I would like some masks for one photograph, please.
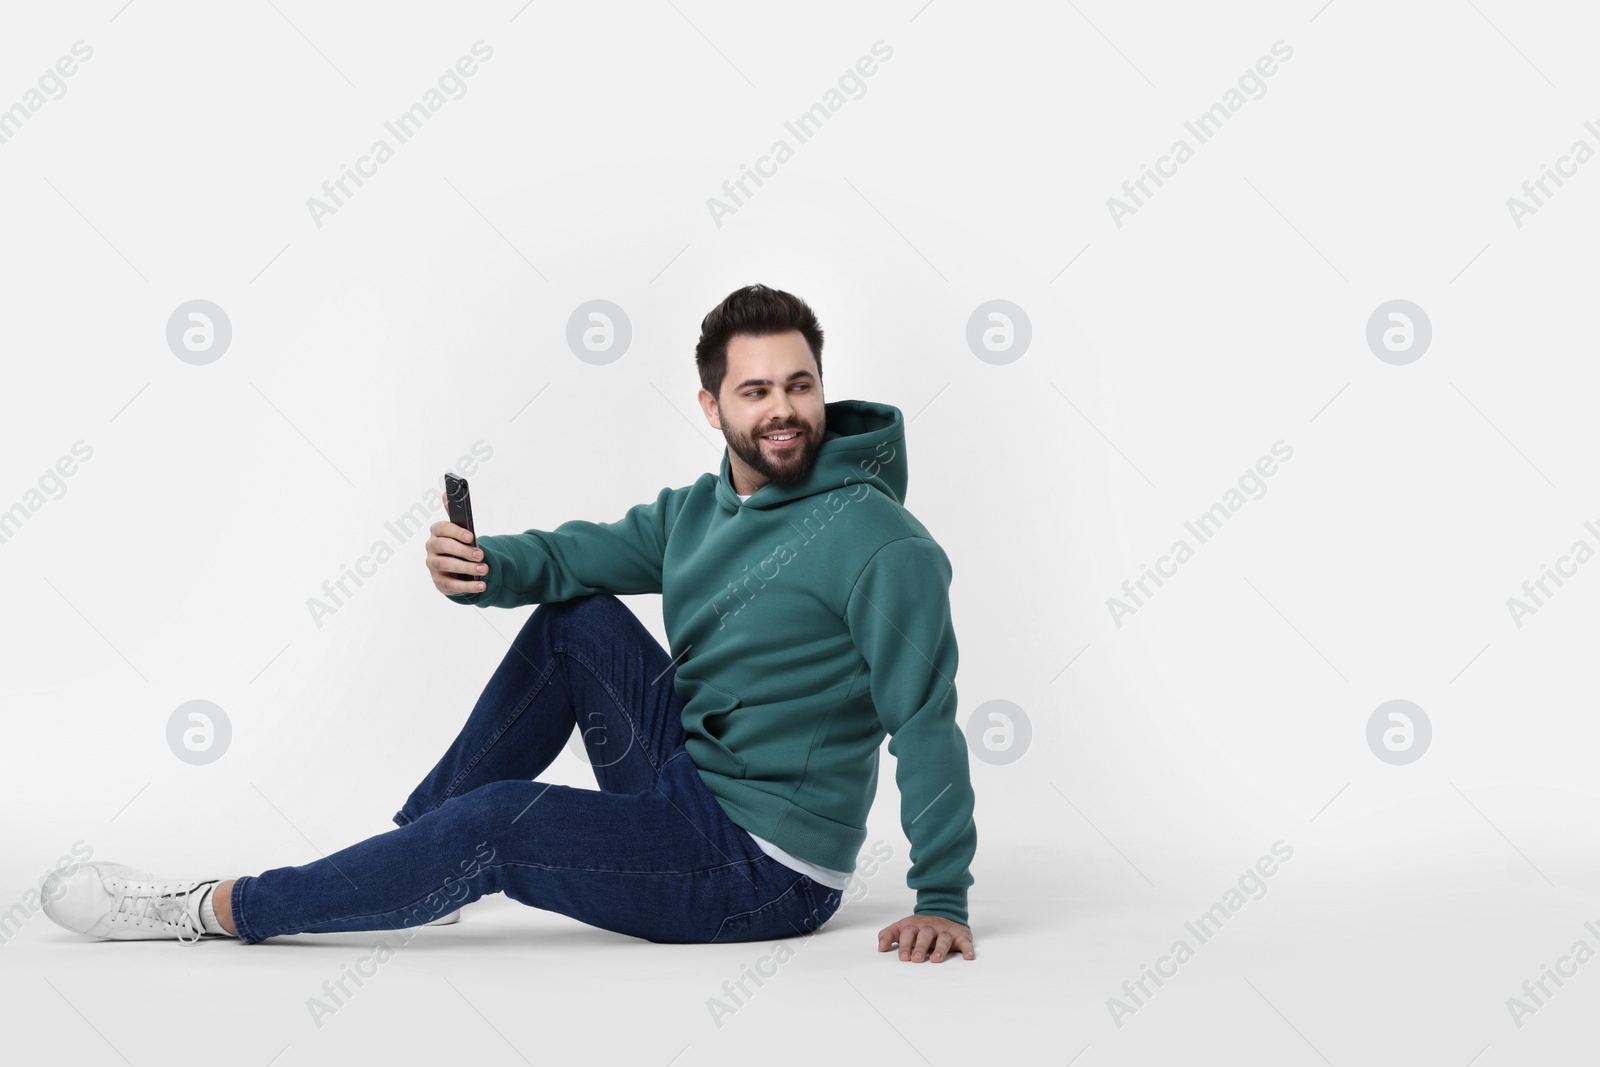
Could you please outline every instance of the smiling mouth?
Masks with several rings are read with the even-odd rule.
[[[766,441],[774,448],[780,450],[786,450],[794,447],[801,439],[801,432],[797,430],[784,430],[772,435],[763,435],[762,439]]]

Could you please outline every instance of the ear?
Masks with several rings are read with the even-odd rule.
[[[697,399],[711,426],[720,430],[721,426],[717,413],[715,398],[710,392],[702,387],[698,392]]]

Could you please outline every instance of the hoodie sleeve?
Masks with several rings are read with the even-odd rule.
[[[867,664],[872,702],[890,739],[887,747],[896,760],[895,777],[901,797],[901,823],[911,848],[907,886],[916,892],[916,914],[942,916],[967,925],[967,889],[974,881],[969,869],[976,847],[973,797],[965,738],[956,723],[958,649],[952,625],[948,592],[953,569],[939,544],[924,536],[909,536],[883,545],[868,562],[851,593],[845,613],[853,640]]]
[[[447,595],[448,599],[473,606],[510,608],[528,604],[554,603],[597,592],[623,595],[662,592],[662,562],[669,528],[668,515],[673,489],[663,487],[654,502],[635,505],[620,520],[604,523],[572,519],[549,531],[531,529],[519,534],[479,536],[478,540],[488,566],[485,591]]]

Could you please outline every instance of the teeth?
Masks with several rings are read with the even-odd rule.
[[[782,441],[792,439],[796,434],[792,432],[781,435],[772,435],[768,437],[769,440]]]

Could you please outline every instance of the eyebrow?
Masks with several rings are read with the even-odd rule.
[[[763,379],[747,379],[734,387],[736,392],[751,386],[769,386],[774,384],[771,380]],[[786,380],[791,382],[800,378],[809,378],[814,380],[815,376],[809,370],[797,370],[789,375]]]

